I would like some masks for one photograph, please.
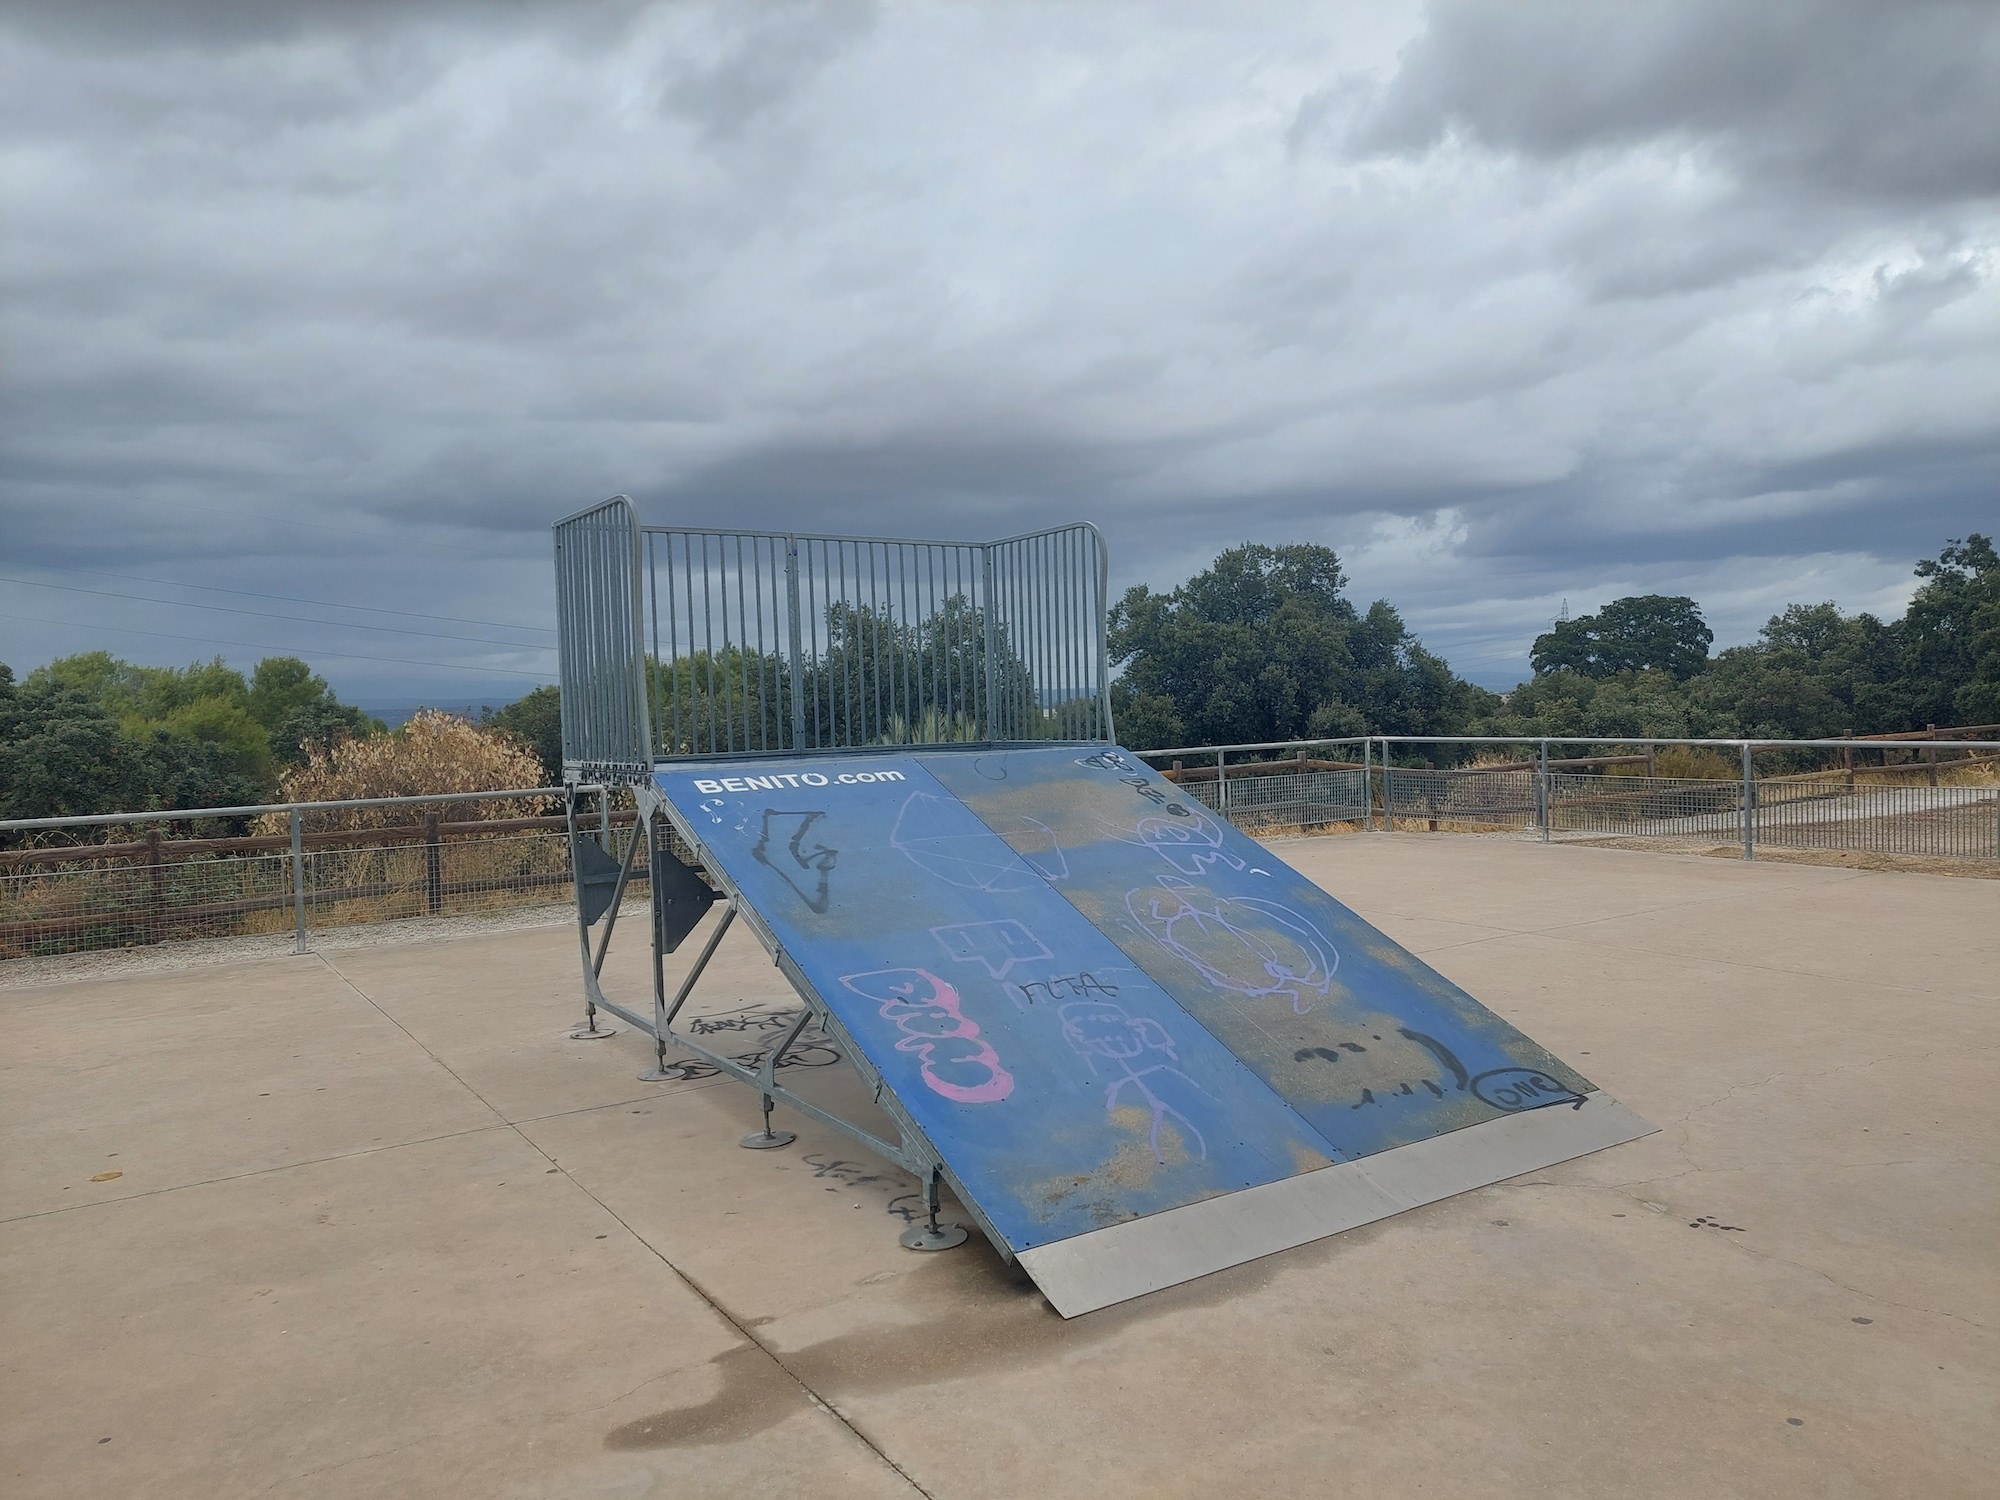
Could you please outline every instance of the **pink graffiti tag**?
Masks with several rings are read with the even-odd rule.
[[[942,1096],[964,1104],[995,1103],[1009,1096],[1015,1083],[991,1045],[980,1036],[978,1025],[963,1015],[958,994],[951,984],[921,969],[899,968],[844,976],[840,982],[851,991],[879,1004],[880,1014],[905,1034],[895,1043],[897,1050],[916,1054],[926,1086]]]

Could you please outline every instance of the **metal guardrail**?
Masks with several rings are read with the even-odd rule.
[[[625,782],[642,778],[658,760],[830,751],[899,744],[1111,739],[1106,631],[1108,560],[1101,534],[1087,523],[982,543],[643,526],[628,500],[620,496],[555,524],[565,769],[580,778]]]
[[[1642,741],[1609,742],[1370,737],[1140,751],[1146,759],[1183,762],[1175,776],[1187,794],[1252,832],[1337,826],[1498,834],[1554,840],[1607,838],[1739,846],[1747,859],[1760,848],[1848,850],[1955,859],[2000,859],[2000,784],[1953,784],[1954,755],[1992,757],[2000,740]],[[308,951],[312,930],[419,916],[451,916],[568,901],[572,879],[566,815],[452,819],[454,806],[564,799],[561,787],[0,821],[0,836],[29,837],[33,846],[0,850],[0,958],[249,933],[293,934],[296,951]],[[1756,775],[1755,753],[1811,750],[1931,757],[1893,766],[1839,765],[1806,774]],[[1535,753],[1504,764],[1439,769],[1398,763],[1397,746],[1523,744]],[[1649,775],[1649,756],[1670,745],[1733,750],[1741,775],[1715,779]],[[616,860],[627,850],[633,813],[612,811],[605,786],[568,789],[598,799],[581,826]],[[279,818],[284,832],[223,831],[167,837],[165,825],[242,824],[253,818]],[[330,829],[328,815],[363,810],[409,813],[384,826]],[[1549,750],[1610,743],[1618,753],[1558,758]],[[147,825],[153,829],[137,839],[110,834]],[[644,887],[647,864],[639,861],[631,886]]]
[[[296,952],[309,951],[311,929],[418,916],[447,916],[504,910],[566,898],[573,880],[565,814],[449,820],[448,810],[467,804],[562,800],[564,789],[533,788],[447,794],[26,819],[0,822],[0,834],[31,839],[24,847],[0,849],[0,957],[132,946],[185,938],[291,932]],[[609,848],[622,848],[635,815],[612,810],[601,795],[591,834]],[[242,826],[255,817],[281,821],[285,832],[214,832],[169,838],[163,824]],[[377,826],[325,827],[337,814],[384,809],[410,813],[410,819]],[[154,825],[139,839],[76,841],[77,835],[126,829]]]
[[[1924,857],[2000,859],[2000,785],[1947,785],[1943,777],[2000,759],[2000,741],[1961,737],[1972,731],[1932,730],[1894,736],[1788,741],[1689,738],[1610,740],[1458,736],[1385,736],[1188,747],[1138,753],[1148,760],[1168,759],[1187,792],[1249,831],[1353,824],[1365,828],[1522,834],[1543,840],[1620,838],[1734,843],[1751,860],[1759,847],[1843,850]],[[1395,746],[1531,746],[1534,755],[1509,763],[1440,768],[1396,764]],[[1730,752],[1739,769],[1734,777],[1710,779],[1654,775],[1659,750],[1680,747]],[[1796,756],[1805,752],[1840,752],[1841,764],[1803,773],[1759,776],[1754,763],[1759,752]],[[1550,749],[1577,746],[1622,746],[1620,753],[1552,759]],[[1358,750],[1359,762],[1308,759],[1307,751]],[[1856,752],[1884,752],[1882,765],[1856,764]],[[1213,769],[1186,767],[1190,757],[1213,760]],[[1293,751],[1293,760],[1246,759]],[[1886,764],[1889,753],[1923,758]]]

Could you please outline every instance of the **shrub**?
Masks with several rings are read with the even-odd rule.
[[[514,735],[492,732],[439,710],[422,710],[394,734],[308,746],[304,763],[285,772],[280,797],[287,801],[322,801],[528,788],[541,784],[542,767],[534,754]],[[409,821],[408,808],[341,809],[310,815],[307,825],[314,829],[381,827]],[[455,820],[524,816],[553,809],[553,799],[513,799],[457,804],[452,815]],[[266,818],[273,831],[282,831],[283,817]]]

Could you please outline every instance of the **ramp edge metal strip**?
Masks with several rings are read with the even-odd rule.
[[[1651,1134],[1659,1129],[1600,1092],[1591,1092],[1579,1108],[1552,1107],[1515,1114],[1268,1184],[1220,1196],[1019,1252],[1018,1260],[1061,1316],[1069,1318],[1618,1144]]]

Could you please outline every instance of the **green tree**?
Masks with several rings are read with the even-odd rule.
[[[1334,551],[1311,543],[1282,546],[1245,545],[1225,551],[1204,571],[1168,594],[1134,586],[1114,608],[1109,621],[1111,658],[1123,669],[1112,700],[1121,740],[1141,750],[1174,743],[1236,743],[1372,732],[1453,733],[1493,697],[1455,677],[1441,659],[1426,651],[1387,602],[1377,601],[1362,615],[1343,592],[1347,581]]]
[[[1685,596],[1646,595],[1618,598],[1596,613],[1561,622],[1534,641],[1530,661],[1537,674],[1565,669],[1594,677],[1611,676],[1621,672],[1660,669],[1683,681],[1704,669],[1713,635],[1694,600]]]
[[[535,689],[514,702],[483,716],[483,723],[517,736],[536,756],[542,768],[546,786],[560,785],[563,778],[560,688],[554,685],[546,685]]]
[[[341,702],[323,678],[312,672],[307,663],[295,657],[269,657],[259,661],[251,679],[246,706],[251,716],[265,728],[272,753],[281,768],[301,764],[310,745],[329,745],[344,739],[386,733],[386,725],[358,708]]]
[[[0,664],[0,815],[9,818],[55,817],[130,809],[143,784],[143,769],[137,748],[108,711],[88,692],[55,676],[35,673],[17,687],[11,669]]]
[[[2000,556],[1990,538],[1976,533],[1950,541],[1936,558],[1918,562],[1915,573],[1923,580],[1905,615],[1907,673],[1914,689],[1913,716],[1924,723],[2000,722]]]

